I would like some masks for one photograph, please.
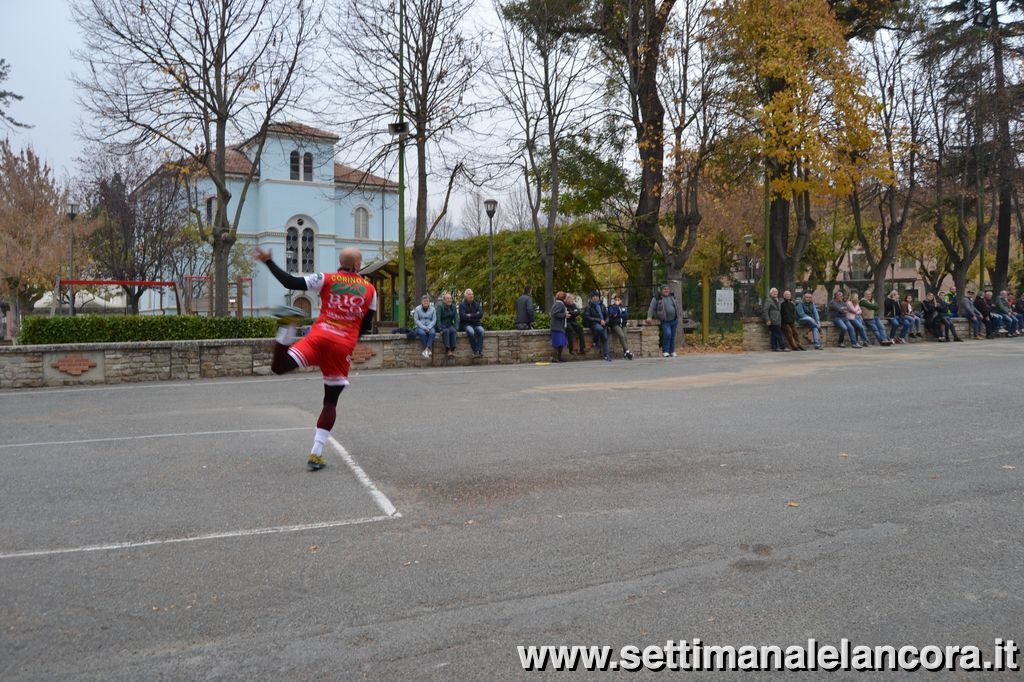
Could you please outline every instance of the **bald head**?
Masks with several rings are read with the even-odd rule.
[[[356,272],[360,270],[362,262],[362,255],[360,250],[355,247],[348,247],[341,250],[339,257],[339,263],[340,269]]]

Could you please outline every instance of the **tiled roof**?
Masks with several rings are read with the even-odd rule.
[[[391,188],[398,189],[398,184],[388,179],[377,176],[368,172],[356,169],[342,164],[334,163],[334,178],[335,182],[360,186]]]
[[[268,135],[286,135],[290,136],[319,138],[334,141],[340,139],[336,134],[301,123],[295,122],[282,122],[270,124],[267,129]]]

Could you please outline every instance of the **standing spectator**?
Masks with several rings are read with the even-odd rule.
[[[902,308],[898,299],[898,292],[894,289],[889,292],[884,304],[884,314],[890,325],[890,335],[895,343],[902,344],[907,343],[906,339],[913,324],[913,320],[905,318],[902,314]]]
[[[662,342],[663,357],[676,357],[675,344],[675,338],[679,320],[679,311],[677,303],[668,284],[663,284],[658,293],[652,300],[649,306],[646,320],[651,321],[656,317],[660,323]]]
[[[971,326],[972,339],[979,339],[982,325],[984,321],[981,314],[975,306],[973,301],[974,291],[969,289],[959,301],[957,309],[959,316],[967,320]]]
[[[578,342],[579,354],[582,355],[586,353],[584,332],[578,320],[581,316],[582,312],[576,304],[573,295],[566,293],[565,303],[567,312],[566,327],[567,338],[570,354],[575,356],[576,352],[573,350],[574,342],[574,335]]]
[[[817,308],[813,302],[813,295],[809,292],[805,292],[801,301],[797,302],[796,307],[797,323],[802,327],[807,327],[812,336],[814,348],[817,350],[822,350],[820,335],[820,317]]]
[[[521,330],[532,329],[535,321],[535,304],[532,295],[531,287],[526,286],[523,293],[516,301],[516,318],[515,323],[516,329]]]
[[[788,290],[784,291],[780,308],[782,333],[787,342],[792,350],[797,351],[805,351],[806,349],[799,343],[799,335],[796,328],[796,322],[797,318],[796,307],[792,301],[792,292]]]
[[[770,334],[771,351],[775,352],[784,351],[789,353],[789,349],[785,347],[785,342],[783,338],[781,327],[782,322],[781,313],[781,304],[778,289],[773,287],[769,291],[769,295],[765,300],[763,308],[763,315]]]
[[[467,289],[464,294],[464,301],[460,303],[458,312],[460,321],[469,340],[473,356],[482,357],[483,352],[484,328],[481,323],[483,315],[482,306],[475,298],[474,293],[471,289]]]
[[[457,334],[459,327],[459,318],[458,307],[454,305],[451,293],[445,293],[442,300],[442,303],[438,311],[438,323],[446,353],[446,358],[450,358],[454,356],[457,342]]]
[[[432,354],[432,348],[436,332],[436,311],[430,300],[430,295],[423,294],[421,306],[417,306],[414,310],[413,315],[415,327],[415,333],[420,340],[423,346],[421,354],[423,358],[431,358]]]
[[[633,355],[628,346],[628,337],[626,329],[628,318],[628,311],[626,307],[622,305],[622,298],[618,293],[613,296],[613,302],[608,309],[608,328],[616,337],[622,346],[623,352],[623,357],[629,360],[633,360]]]
[[[952,333],[955,341],[962,341],[957,334],[951,323],[944,315],[944,303],[930,292],[928,292],[922,304],[922,308],[924,315],[925,324],[930,331],[934,334],[937,340],[946,342],[950,342],[950,331],[952,328]]]
[[[829,304],[828,310],[832,323],[838,330],[837,346],[841,348],[844,347],[844,337],[849,336],[851,340],[851,348],[862,348],[857,342],[857,338],[853,329],[850,325],[847,319],[848,307],[844,299],[844,295],[842,291],[835,291],[833,299]]]
[[[1015,337],[1020,335],[1020,331],[1018,325],[1017,320],[1013,313],[1013,310],[1008,300],[1008,294],[1007,290],[1002,290],[995,302],[995,309],[1001,317],[1003,323],[1006,327],[1008,336]]]
[[[854,332],[854,342],[860,341],[862,346],[870,346],[863,320],[862,310],[857,292],[851,291],[849,299],[847,303],[847,320]]]
[[[556,293],[550,313],[551,342],[554,350],[554,355],[551,361],[560,363],[566,361],[562,356],[566,342],[566,324],[567,312],[565,303],[566,293],[562,291]]]
[[[923,317],[916,312],[914,306],[914,299],[911,294],[907,294],[904,299],[901,309],[901,313],[905,319],[909,319],[913,330],[910,334],[911,337],[923,338],[922,331],[923,321]]]
[[[864,324],[873,333],[880,346],[887,346],[892,345],[893,341],[888,339],[885,330],[884,326],[879,317],[879,305],[873,301],[873,291],[868,288],[860,302]]]
[[[591,329],[594,346],[600,349],[604,361],[611,361],[608,349],[608,311],[601,299],[601,293],[595,289],[591,294],[590,300],[584,313],[584,319],[587,325]]]

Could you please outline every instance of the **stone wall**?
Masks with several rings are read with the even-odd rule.
[[[221,340],[49,345],[0,347],[0,389],[49,386],[119,383],[259,375],[270,375],[272,341],[268,339]],[[353,353],[352,371],[417,367],[530,363],[551,360],[550,333],[546,330],[486,332],[483,358],[472,358],[465,334],[459,334],[456,357],[445,358],[441,339],[436,339],[432,359],[422,358],[420,342],[396,334],[364,336]],[[635,358],[660,356],[657,325],[628,328],[628,339]],[[572,356],[565,352],[564,357],[573,361],[601,359],[592,351],[583,356]],[[617,340],[611,339],[612,357],[622,357]]]
[[[744,318],[743,323],[743,339],[742,346],[744,351],[770,351],[770,339],[767,324],[760,318]],[[823,321],[821,333],[822,345],[826,347],[835,346],[837,339],[838,330],[829,321]],[[958,335],[966,341],[971,340],[971,336],[969,322],[962,318],[953,318],[952,321]],[[924,336],[920,338],[908,338],[907,341],[911,343],[926,341],[932,342],[936,340],[931,334],[923,331]],[[800,337],[806,348],[811,346],[806,343],[806,328],[797,327],[800,331]],[[868,337],[870,341],[875,342],[873,335],[869,329]],[[888,336],[891,327],[886,323],[885,330]]]

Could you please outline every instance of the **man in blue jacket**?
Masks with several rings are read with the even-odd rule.
[[[822,350],[820,338],[820,317],[817,309],[813,302],[813,296],[809,292],[804,294],[801,300],[796,303],[797,324],[802,327],[806,327],[810,329],[812,336],[814,346],[816,350]]]

